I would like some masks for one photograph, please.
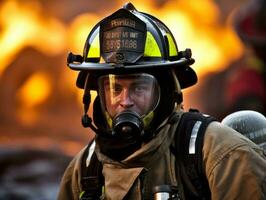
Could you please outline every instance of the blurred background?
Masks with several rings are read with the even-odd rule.
[[[0,199],[56,199],[59,182],[65,168],[70,160],[94,135],[89,130],[83,128],[80,122],[82,111],[82,90],[76,88],[75,83],[78,74],[66,67],[66,58],[69,51],[82,55],[83,46],[89,32],[97,22],[123,6],[128,1],[118,0],[74,0],[0,0],[0,145]],[[163,21],[170,29],[174,35],[179,49],[191,48],[193,56],[196,61],[193,67],[198,74],[199,80],[197,85],[184,91],[184,109],[195,108],[221,119],[227,114],[236,109],[250,108],[265,113],[265,68],[260,68],[262,62],[255,58],[252,45],[244,43],[235,30],[234,21],[237,11],[251,1],[247,0],[145,0],[133,0],[131,1],[138,10],[152,14]],[[252,76],[247,72],[245,84],[255,81],[256,87],[249,86],[251,90],[243,89],[243,85],[237,85],[237,75],[251,60],[255,64],[246,68],[256,69],[260,74]],[[234,107],[236,94],[247,94],[249,98],[241,107]],[[253,100],[254,95],[259,98],[258,102]]]

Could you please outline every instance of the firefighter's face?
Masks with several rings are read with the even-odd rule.
[[[145,74],[141,73],[142,74],[120,75],[111,75],[105,76],[100,78],[100,91],[102,91],[101,99],[102,104],[104,104],[104,107],[109,114],[112,118],[121,112],[126,110],[133,111],[137,113],[141,116],[143,116],[153,110],[154,110],[159,101],[159,87],[155,78],[149,74]]]

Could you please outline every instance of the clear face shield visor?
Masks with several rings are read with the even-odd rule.
[[[139,73],[135,74],[117,75],[112,74],[106,75],[99,77],[98,81],[101,104],[103,111],[109,115],[111,119],[113,119],[122,112],[126,111],[133,112],[139,115],[140,118],[143,118],[154,110],[157,106],[159,102],[160,98],[160,88],[157,81],[155,77],[149,74],[143,73]]]

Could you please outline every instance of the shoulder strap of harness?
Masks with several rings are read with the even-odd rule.
[[[182,182],[182,189],[185,199],[210,199],[210,192],[208,183],[202,163],[202,150],[205,131],[210,122],[215,121],[214,117],[207,116],[195,111],[183,113],[175,134],[175,148],[173,153],[176,155],[178,168],[177,171],[177,179]],[[82,191],[80,195],[80,200],[100,199],[102,192],[102,187],[104,184],[104,178],[102,174],[102,165],[95,154],[94,149],[95,142],[93,140],[87,147],[84,153],[82,161],[81,179]]]
[[[208,183],[202,161],[203,161],[202,150],[205,131],[207,127],[211,122],[216,120],[214,118],[203,114],[195,110],[184,113],[181,118],[175,134],[176,139],[175,140],[176,144],[175,145],[176,152],[175,153],[177,160],[178,164],[178,170],[177,177],[181,180],[183,188],[183,192],[186,199],[210,199],[210,192]]]
[[[79,199],[82,200],[95,200],[100,199],[100,198],[102,194],[102,188],[104,184],[104,178],[102,174],[102,165],[100,161],[98,159],[96,154],[94,150],[95,148],[95,142],[93,139],[90,144],[88,144],[82,158],[81,169],[81,183],[82,191],[80,194]]]

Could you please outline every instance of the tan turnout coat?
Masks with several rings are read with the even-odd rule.
[[[242,135],[218,122],[212,122],[207,128],[204,139],[203,154],[203,163],[207,177],[211,192],[211,196],[213,200],[232,200],[236,199],[243,200],[247,200],[266,199],[266,160],[265,156],[260,148]],[[169,147],[173,142],[174,134],[178,123],[174,124],[162,123],[163,127],[157,137],[152,140],[126,159],[118,163],[100,153],[96,143],[95,150],[99,160],[103,163],[103,174],[105,178],[105,199],[117,200],[126,199],[134,200],[147,199],[151,199],[151,189],[153,186],[165,184],[177,185],[175,170],[175,155],[172,154]],[[84,148],[72,161],[66,170],[61,182],[58,200],[78,200],[81,189],[80,180],[81,166],[81,160],[84,150]],[[145,184],[145,187],[140,186]]]

